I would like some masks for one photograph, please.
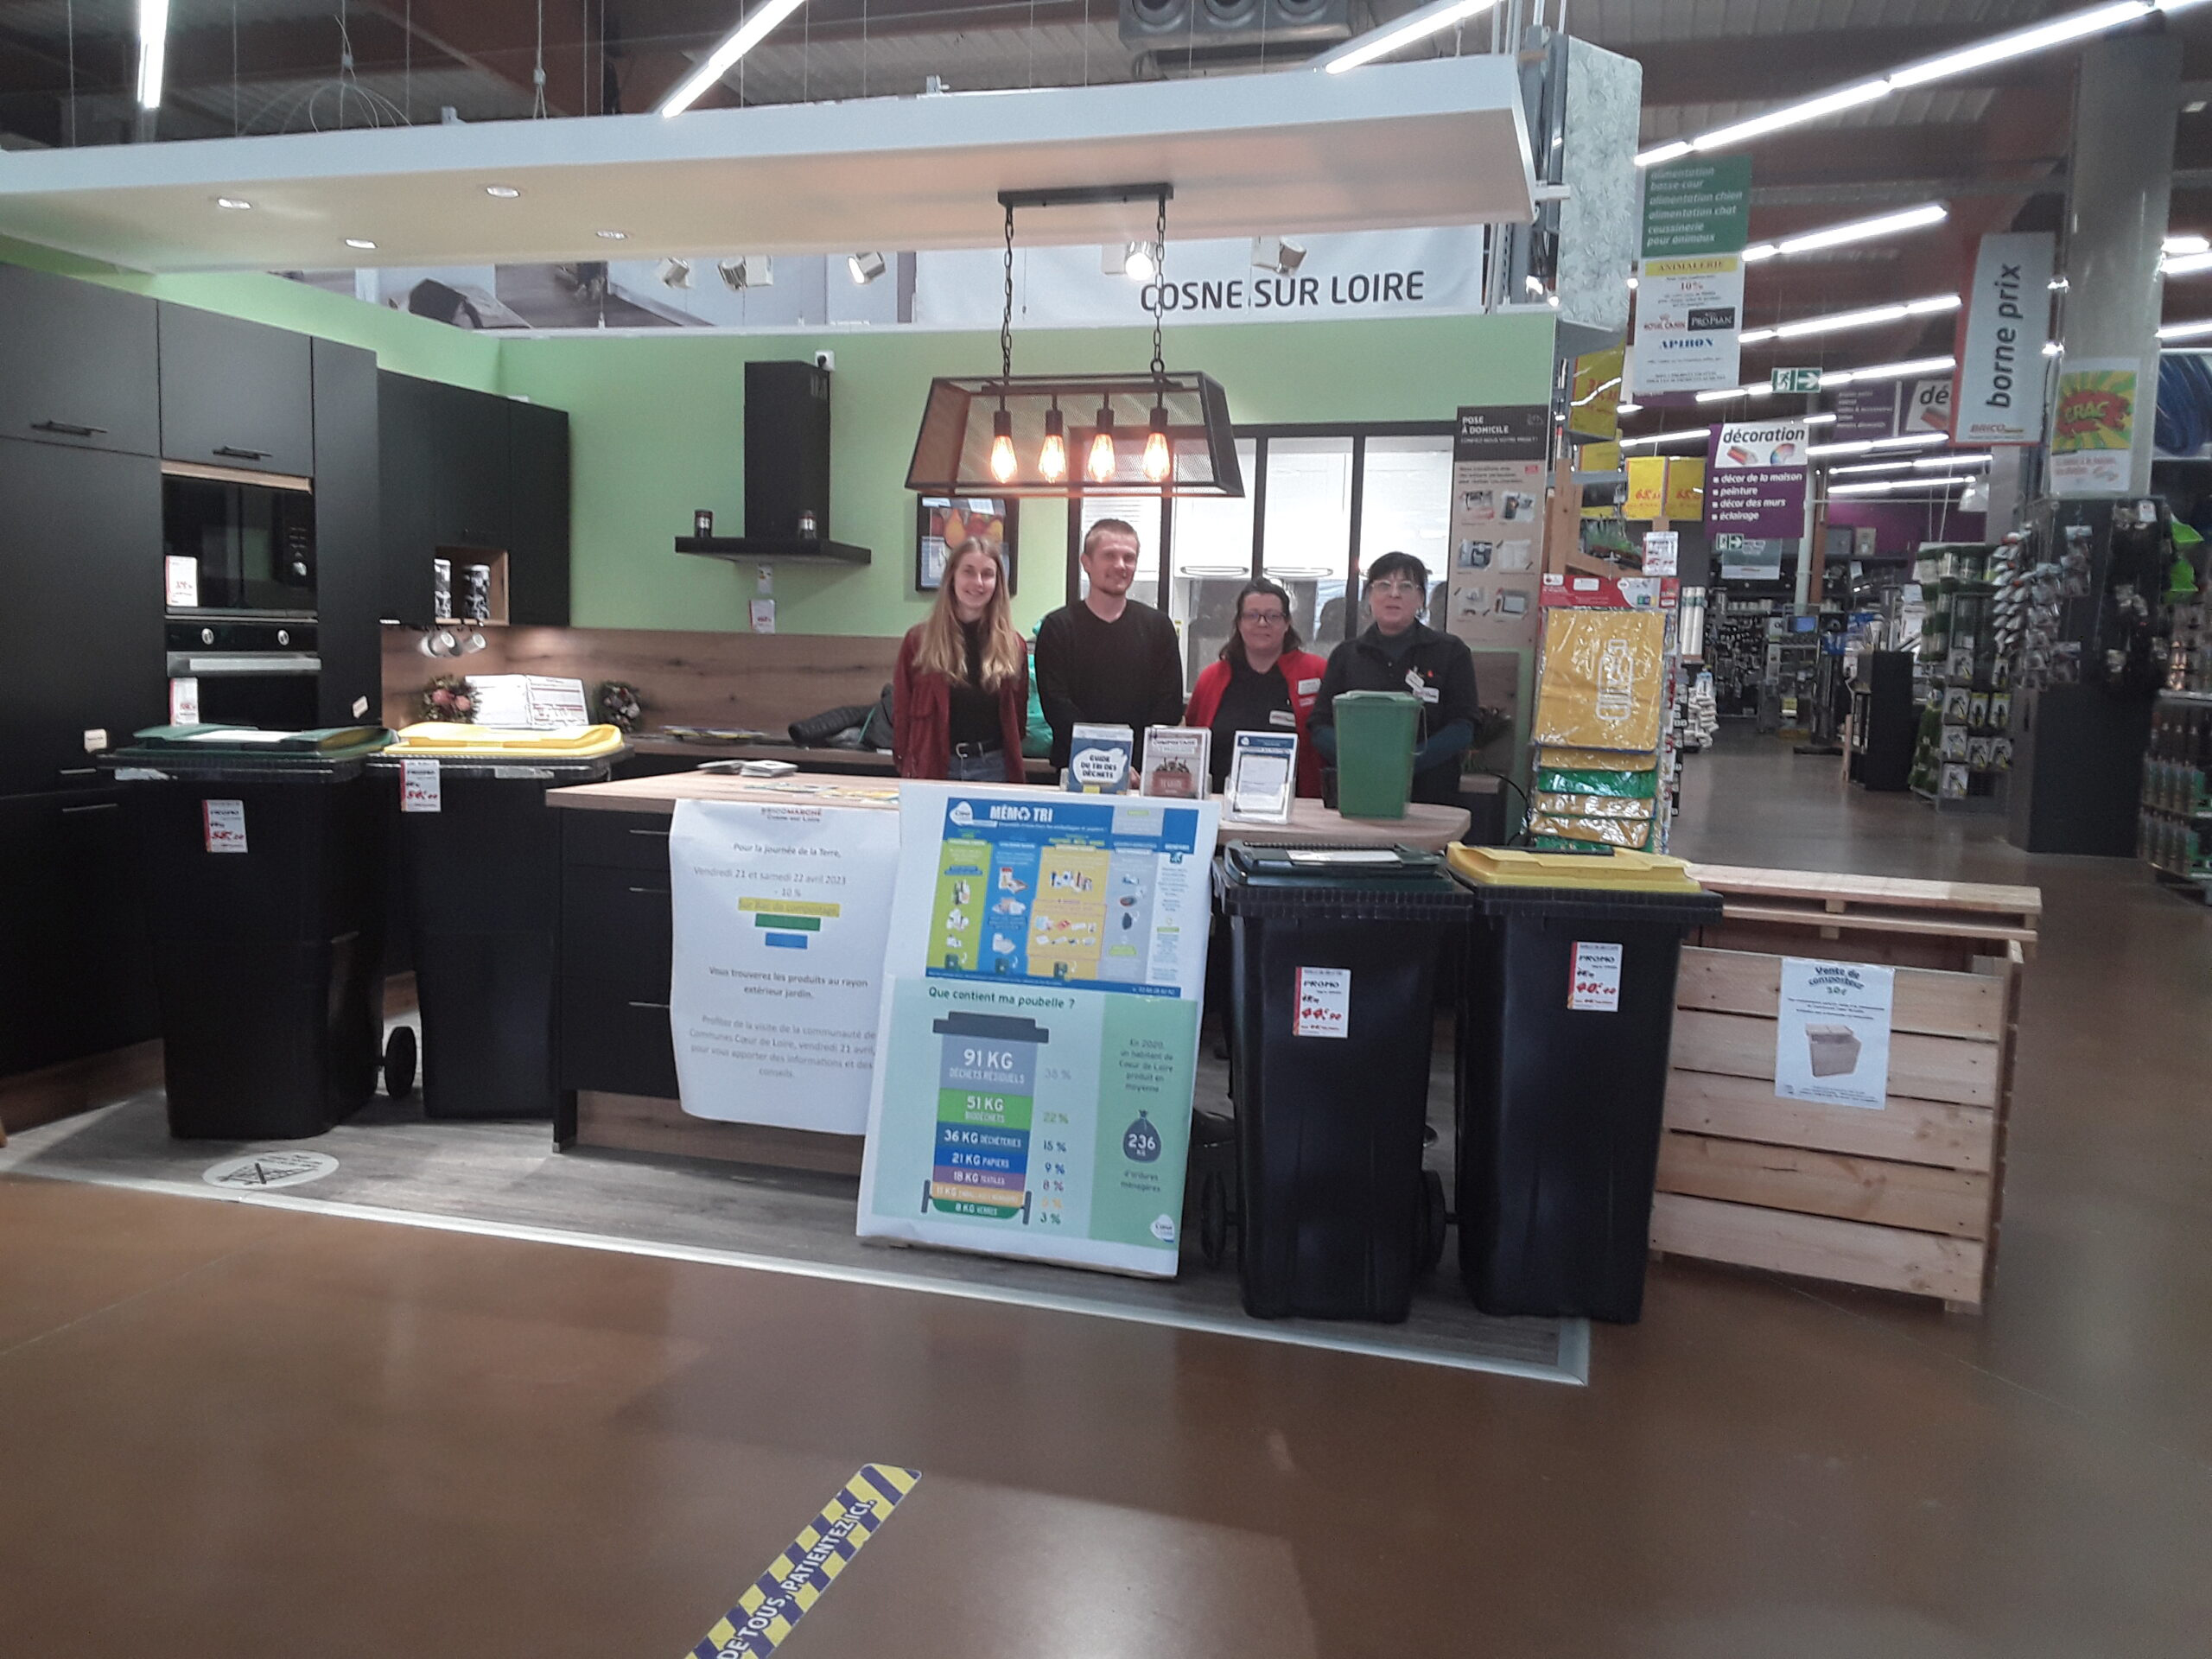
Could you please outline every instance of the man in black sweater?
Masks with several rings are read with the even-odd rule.
[[[1427,572],[1420,559],[1395,550],[1376,559],[1366,573],[1366,596],[1374,623],[1362,633],[1336,646],[1329,659],[1307,723],[1324,760],[1334,766],[1338,752],[1333,704],[1344,691],[1408,691],[1419,700],[1411,800],[1457,806],[1462,756],[1471,747],[1480,712],[1471,652],[1456,637],[1428,628],[1417,620],[1427,593]]]
[[[1133,526],[1109,518],[1094,524],[1084,537],[1080,559],[1090,582],[1084,598],[1047,614],[1037,634],[1035,661],[1039,703],[1052,734],[1052,765],[1064,770],[1069,762],[1072,728],[1077,722],[1130,727],[1140,746],[1147,726],[1179,724],[1184,706],[1179,644],[1173,625],[1159,610],[1128,598],[1139,564],[1139,539]]]

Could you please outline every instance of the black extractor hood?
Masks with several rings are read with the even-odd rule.
[[[797,561],[863,565],[871,563],[871,550],[831,540],[830,510],[831,371],[812,360],[748,362],[744,368],[745,534],[733,537],[684,537],[675,539],[676,552],[740,561]]]

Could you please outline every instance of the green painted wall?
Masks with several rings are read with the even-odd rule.
[[[742,526],[742,366],[749,359],[809,359],[817,349],[835,350],[831,519],[836,539],[871,547],[875,561],[865,569],[779,566],[774,581],[780,632],[899,634],[925,613],[928,598],[912,592],[913,498],[901,487],[931,378],[985,372],[995,365],[997,340],[990,334],[920,333],[757,336],[671,334],[664,337],[511,339],[500,343],[500,389],[569,412],[573,463],[573,620],[580,626],[744,630],[755,569],[673,552],[671,540],[690,531],[693,510],[707,507],[727,531]],[[1448,419],[1461,404],[1546,402],[1552,385],[1552,320],[1525,315],[1178,328],[1168,337],[1172,365],[1209,372],[1226,387],[1234,419],[1245,423]],[[1149,334],[1133,329],[1019,334],[1015,366],[1023,373],[1124,370],[1149,358]],[[1031,499],[1022,504],[1017,621],[1026,629],[1063,599],[1065,504]]]
[[[374,351],[384,368],[484,391],[499,391],[501,344],[496,337],[456,328],[265,273],[151,276],[1,237],[0,260],[187,305],[265,323]]]

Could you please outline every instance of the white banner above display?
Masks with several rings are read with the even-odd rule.
[[[1739,256],[1730,253],[1643,260],[1637,291],[1635,340],[1631,358],[1634,395],[1701,391],[1736,385],[1740,378],[1740,331],[1745,277]]]
[[[2050,232],[1986,235],[1980,238],[1964,319],[1952,397],[1953,430],[1959,442],[2027,446],[2042,442],[2050,301],[2049,291],[2055,257],[2055,238]]]
[[[1482,231],[1478,226],[1433,229],[1229,240],[1170,241],[1158,296],[1166,323],[1296,321],[1475,312],[1481,310]],[[1155,285],[1131,279],[1096,245],[1018,249],[1015,257],[1016,323],[1023,327],[1149,326]],[[924,327],[996,328],[1001,320],[1004,252],[995,250],[923,252],[917,256],[912,321]]]
[[[857,1228],[861,1235],[1164,1277],[1176,1273],[1210,910],[1209,874],[1219,804],[906,783],[900,787],[899,879],[890,920]]]
[[[1885,1108],[1888,1093],[1889,1055],[1894,973],[1890,966],[1784,957],[1780,978],[1776,1064],[1776,1094],[1781,1097],[1872,1109]]]
[[[692,1116],[858,1135],[867,1126],[884,950],[899,850],[899,816],[888,810],[685,800],[677,802],[670,842],[673,952],[670,1016],[683,1109]]]

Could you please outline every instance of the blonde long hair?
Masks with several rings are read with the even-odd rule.
[[[995,691],[1021,671],[1027,657],[1024,644],[1011,621],[1006,567],[995,546],[982,538],[969,538],[953,550],[947,559],[935,604],[923,625],[915,659],[919,668],[955,681],[965,678],[967,665],[965,643],[955,607],[955,577],[962,560],[974,553],[992,559],[998,579],[980,620],[982,633],[979,658],[982,689]]]

